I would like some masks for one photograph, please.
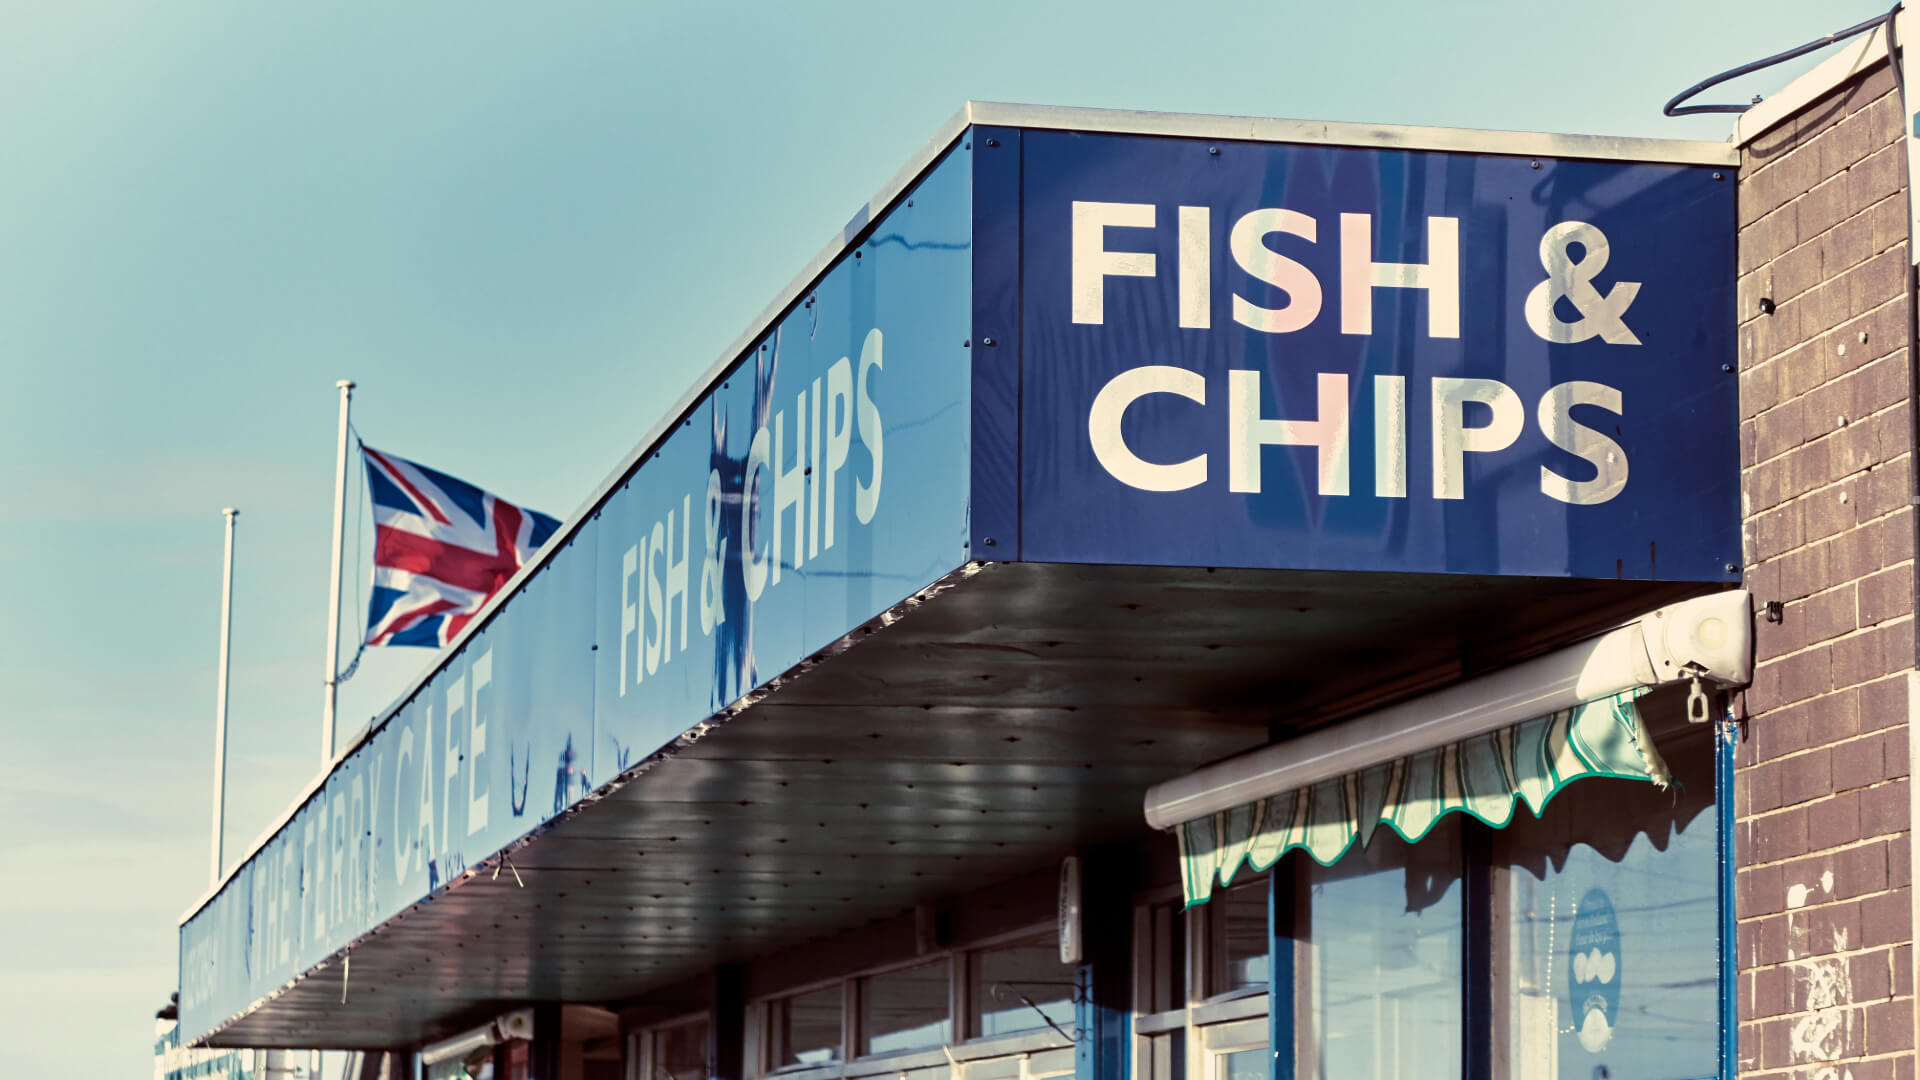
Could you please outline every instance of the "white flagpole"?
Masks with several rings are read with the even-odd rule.
[[[224,800],[224,778],[226,762],[226,736],[228,705],[232,583],[237,509],[229,507],[222,510],[225,520],[225,548],[218,670],[214,762],[211,884],[219,884],[223,868]]]
[[[349,416],[351,392],[356,384],[350,380],[340,380],[336,384],[340,392],[334,503],[325,686],[322,734],[322,763],[330,762],[335,751],[334,738],[337,688],[346,483],[348,463]]]

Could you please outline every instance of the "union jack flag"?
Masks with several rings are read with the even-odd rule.
[[[445,646],[558,528],[557,519],[514,505],[461,480],[361,444],[376,532],[372,589],[365,643],[369,645]]]

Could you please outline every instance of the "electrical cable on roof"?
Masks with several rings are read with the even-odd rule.
[[[1899,4],[1884,14],[1788,50],[1721,72],[1686,89],[1664,104],[1663,114],[1670,117],[1700,114],[1739,114],[1749,110],[1759,99],[1747,104],[1681,105],[1684,101],[1712,87],[1750,73],[1799,57],[1885,25],[1891,37],[1893,19],[1899,10]]]

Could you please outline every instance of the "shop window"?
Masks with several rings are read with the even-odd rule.
[[[1255,990],[1266,991],[1269,987],[1268,880],[1262,875],[1216,893],[1205,909],[1209,919],[1208,936],[1211,954],[1208,979],[1210,996]]]
[[[1703,727],[1680,731],[1659,743],[1676,782],[1665,792],[1648,785],[1597,782],[1574,785],[1553,800],[1540,820],[1528,817],[1495,835],[1495,917],[1506,924],[1494,937],[1504,960],[1494,971],[1497,1052],[1506,1052],[1510,1080],[1581,1080],[1605,1076],[1666,1080],[1714,1075],[1718,1069],[1719,1002],[1718,865],[1711,733]]]
[[[969,1034],[976,1036],[994,1036],[1054,1026],[1070,1031],[1074,1020],[1074,968],[1060,963],[1058,942],[1052,937],[1041,937],[977,952],[970,955]]]
[[[816,1066],[842,1060],[843,1003],[844,992],[840,983],[829,987],[776,1000],[770,1006],[770,1062],[775,1069],[797,1066]]]
[[[1411,846],[1383,827],[1366,849],[1352,851],[1329,869],[1296,855],[1289,860],[1305,872],[1309,962],[1305,987],[1310,1021],[1302,1055],[1314,1076],[1441,1080],[1460,1076],[1462,1068],[1464,985],[1463,866],[1460,819],[1453,816]]]
[[[952,1042],[950,963],[944,959],[935,962],[860,979],[860,1054],[867,1055],[938,1047]]]
[[[641,1080],[707,1080],[708,1024],[702,1019],[655,1029],[644,1033]]]

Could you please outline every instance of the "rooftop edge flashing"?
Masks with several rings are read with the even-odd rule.
[[[848,221],[683,393],[528,562],[508,581],[445,648],[439,661],[422,671],[380,714],[361,727],[221,875],[176,921],[181,928],[199,914],[324,785],[328,777],[438,674],[544,564],[565,547],[577,530],[721,380],[742,355],[778,321],[858,238],[975,124],[1030,129],[1557,158],[1736,168],[1740,161],[1734,143],[1252,117],[969,101],[943,124]]]
[[[1826,94],[1853,78],[1872,70],[1888,60],[1886,32],[1883,25],[1857,38],[1837,44],[1837,52],[1737,117],[1730,143],[1735,149],[1743,149],[1751,142],[1787,121]]]

